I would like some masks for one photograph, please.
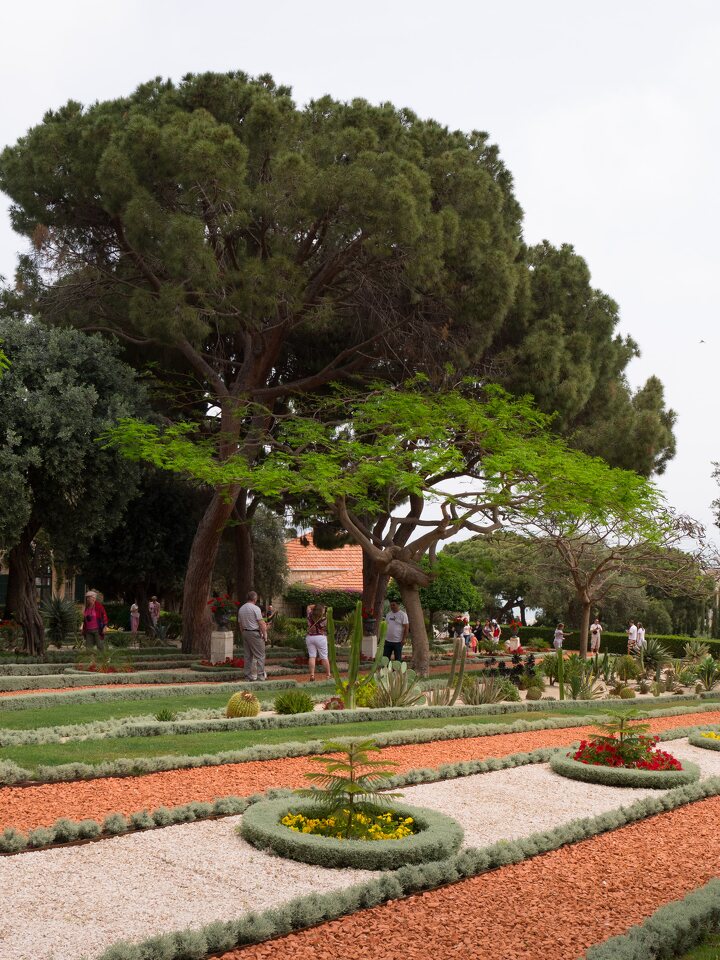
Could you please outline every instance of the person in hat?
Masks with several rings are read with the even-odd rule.
[[[159,621],[161,611],[161,607],[157,597],[153,595],[148,606],[149,614],[152,626],[156,627]]]
[[[86,593],[83,615],[82,633],[85,641],[85,646],[89,648],[94,646],[101,650],[105,648],[104,634],[109,621],[103,604],[98,601],[96,592],[91,590]]]
[[[130,608],[130,629],[132,633],[137,633],[139,629],[140,615],[137,603],[133,603]]]

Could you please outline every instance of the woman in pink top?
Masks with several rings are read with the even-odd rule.
[[[107,614],[103,605],[96,599],[97,595],[94,591],[87,591],[83,618],[82,631],[86,647],[96,646],[100,650],[104,649],[104,635],[108,622]]]

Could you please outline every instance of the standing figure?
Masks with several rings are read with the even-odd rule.
[[[641,622],[638,621],[637,625],[636,648],[639,653],[646,648],[646,632]]]
[[[132,633],[138,633],[140,619],[139,608],[137,604],[133,603],[130,609],[130,629]]]
[[[553,640],[553,646],[555,650],[562,650],[564,640],[567,636],[564,632],[564,625],[561,621],[556,627]]]
[[[590,647],[591,653],[595,654],[599,653],[602,632],[603,628],[598,618],[596,617],[590,627]]]
[[[461,635],[467,648],[471,647],[470,646],[471,640],[473,637],[473,631],[468,619],[465,619],[463,623],[462,633]]]
[[[160,617],[161,607],[157,597],[153,595],[148,605],[149,614],[152,626],[157,627]]]
[[[82,634],[83,634],[86,648],[95,647],[102,651],[105,646],[104,636],[108,621],[107,614],[103,605],[97,599],[97,594],[93,591],[87,591],[85,599],[85,606],[83,614]]]
[[[501,628],[497,620],[493,619],[492,622],[492,638],[496,644],[500,645],[501,639]]]
[[[238,622],[241,632],[244,650],[244,672],[246,680],[251,681],[263,680],[267,679],[265,671],[265,645],[267,641],[267,627],[257,602],[257,595],[256,591],[250,591],[247,596],[247,601],[238,609]]]
[[[632,654],[635,652],[637,644],[638,629],[634,620],[631,620],[627,631],[628,643],[628,654]]]
[[[397,662],[402,661],[402,647],[408,635],[409,627],[409,621],[407,613],[401,609],[398,601],[391,601],[390,610],[386,616],[387,632],[386,632],[383,655],[389,660],[394,657]]]
[[[313,606],[307,618],[306,646],[308,650],[310,681],[315,681],[315,668],[316,660],[319,660],[326,673],[327,679],[331,680],[331,675],[328,652],[327,625],[326,609],[324,605],[318,603]]]

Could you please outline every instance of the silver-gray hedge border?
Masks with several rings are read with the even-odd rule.
[[[257,913],[248,913],[238,919],[210,924],[197,931],[165,934],[137,944],[119,942],[104,952],[97,960],[186,960],[190,957],[199,958],[278,937],[392,900],[452,883],[537,856],[695,801],[720,794],[720,777],[715,777],[656,796],[644,798],[630,805],[594,817],[584,818],[551,830],[513,841],[502,841],[487,847],[466,849],[447,860],[405,867],[362,884],[325,894],[316,893],[294,899],[281,907]],[[640,960],[627,953],[622,960]],[[192,952],[188,951],[188,937],[192,937]],[[611,960],[621,960],[614,953]]]
[[[720,740],[716,740],[702,737],[699,728],[695,728],[689,735],[688,739],[691,744],[696,747],[709,750],[720,751]],[[706,732],[709,731],[717,733],[719,728],[716,726],[708,726]]]
[[[550,759],[551,770],[560,775],[574,780],[616,787],[670,789],[689,784],[698,780],[700,776],[700,769],[696,764],[685,761],[682,770],[656,771],[585,764],[566,755],[564,751]]]
[[[633,927],[625,934],[610,938],[602,944],[591,947],[583,956],[588,960],[655,960],[681,956],[701,942],[707,934],[720,929],[720,879],[714,878],[704,886],[693,891],[684,898],[667,904],[660,908],[643,923]]]
[[[269,849],[282,857],[328,868],[345,868],[393,871],[405,865],[444,860],[456,853],[461,845],[464,835],[462,827],[450,817],[437,811],[398,803],[388,803],[388,809],[399,816],[412,817],[420,831],[401,840],[379,840],[375,841],[343,840],[295,832],[279,823],[280,819],[290,811],[309,814],[317,813],[317,805],[312,801],[290,797],[256,804],[247,810],[238,831],[245,840],[263,850]]]
[[[102,839],[108,836],[188,821],[188,808],[192,811],[194,819],[243,813],[247,804],[276,797],[292,795],[292,791],[281,788],[271,788],[266,793],[244,798],[232,796],[217,799],[214,804],[194,803],[162,808],[149,814],[144,809],[128,817],[121,813],[113,813],[102,822],[92,821],[80,821],[85,824],[94,823],[96,827],[90,828],[93,839]],[[556,751],[552,748],[542,748],[530,753],[520,753],[486,760],[468,761],[446,764],[436,768],[418,768],[394,775],[388,781],[388,789],[396,789],[408,786],[511,768],[528,764],[547,762]],[[0,854],[20,853],[28,849],[38,849],[60,843],[73,842],[81,836],[79,823],[63,818],[51,826],[38,828],[26,834],[11,827],[0,833]]]

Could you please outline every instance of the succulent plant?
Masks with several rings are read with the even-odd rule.
[[[257,716],[260,710],[260,703],[256,696],[249,691],[240,691],[232,696],[228,702],[226,710],[226,716],[234,718],[241,717],[252,717]]]
[[[302,690],[290,690],[277,695],[274,701],[274,708],[277,713],[286,715],[312,712],[314,709],[314,702],[311,696]]]

